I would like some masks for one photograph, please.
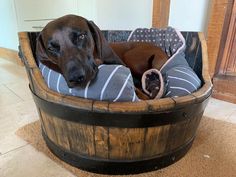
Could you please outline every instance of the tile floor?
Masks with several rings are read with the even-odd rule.
[[[34,121],[38,119],[37,111],[28,88],[28,83],[27,76],[23,67],[15,65],[15,64],[0,58],[0,134],[0,176],[4,177],[71,177],[75,175],[62,168],[43,154],[37,151],[30,145],[15,135],[15,131],[24,125]],[[230,122],[236,123],[236,104],[233,104],[218,100],[212,98],[209,103],[205,111],[205,116]]]

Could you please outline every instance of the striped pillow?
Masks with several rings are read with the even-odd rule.
[[[167,71],[164,76],[164,79],[166,83],[166,93],[164,97],[169,97],[184,96],[190,94],[195,91],[199,89],[201,85],[201,81],[192,69],[192,68],[185,66],[176,66]]]
[[[39,67],[44,79],[47,84],[49,88],[62,94],[76,96],[85,98],[90,99],[104,101],[110,101],[114,102],[119,101],[119,102],[130,101],[134,102],[139,100],[135,92],[133,81],[130,70],[126,67],[121,65],[100,65],[99,70],[97,76],[95,80],[87,84],[86,88],[82,89],[83,88],[69,88],[64,78],[61,74],[54,71],[50,69],[46,66],[41,63],[40,62]]]

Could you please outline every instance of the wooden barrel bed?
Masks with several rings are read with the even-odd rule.
[[[202,87],[197,91],[187,96],[135,102],[116,102],[96,101],[70,96],[62,95],[49,89],[46,84],[35,61],[35,47],[37,32],[19,32],[20,50],[20,55],[26,68],[33,97],[40,117],[42,128],[42,134],[50,150],[61,159],[66,162],[81,169],[97,173],[112,174],[130,174],[144,172],[162,168],[174,163],[184,156],[190,148],[195,137],[197,129],[212,91],[212,85],[208,71],[208,61],[206,43],[203,34],[194,32],[181,32],[186,40],[186,49],[185,54],[189,64],[201,79],[203,83]],[[106,38],[110,41],[125,41],[131,31],[103,31]]]

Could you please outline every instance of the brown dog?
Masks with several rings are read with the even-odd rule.
[[[83,87],[91,80],[95,78],[98,70],[98,65],[102,63],[107,64],[118,64],[127,65],[136,78],[141,78],[143,72],[151,68],[155,68],[160,69],[167,59],[166,54],[159,48],[150,43],[132,42],[108,44],[98,27],[93,22],[89,21],[82,17],[73,15],[68,15],[57,19],[47,24],[45,28],[41,32],[38,38],[36,49],[36,54],[41,61],[43,63],[49,67],[59,72],[64,76],[69,87],[79,86]]]
[[[47,24],[40,34],[37,41],[36,50],[36,54],[41,61],[50,68],[62,73],[69,87],[73,87],[78,86],[84,87],[87,83],[89,81],[95,78],[98,70],[96,59],[99,59],[99,63],[110,64],[124,64],[120,59],[113,51],[96,25],[92,22],[87,20],[82,17],[73,15],[68,15],[57,19]]]

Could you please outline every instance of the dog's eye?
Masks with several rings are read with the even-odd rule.
[[[48,51],[54,52],[52,51],[56,50],[52,47],[48,47]]]
[[[60,50],[60,45],[56,43],[51,42],[48,47],[48,51],[51,52],[59,52]]]
[[[78,38],[81,40],[83,40],[86,36],[86,34],[81,34],[77,36],[79,37]]]

